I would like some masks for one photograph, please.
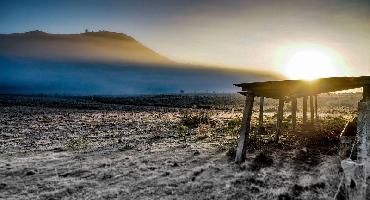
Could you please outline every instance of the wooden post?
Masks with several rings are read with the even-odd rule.
[[[292,116],[291,114],[292,118],[292,127],[295,132],[296,128],[296,121],[297,105],[297,99],[295,98],[293,98],[291,102],[292,108]]]
[[[306,124],[307,120],[307,96],[304,96],[303,99],[303,124]]]
[[[318,112],[318,108],[317,95],[315,95],[315,119],[318,120],[319,119]]]
[[[314,112],[315,114],[313,101],[313,97],[311,94],[310,99],[310,111],[311,123],[315,122],[314,121]]]
[[[258,131],[261,132],[263,128],[263,118],[264,108],[263,110],[264,102],[264,97],[262,97],[264,96],[260,97],[260,101],[259,114],[259,127]]]
[[[364,85],[363,88],[363,98],[364,99],[360,100],[364,102],[370,100],[370,84],[366,84],[368,85]]]
[[[246,154],[248,137],[249,137],[250,123],[252,112],[254,97],[255,96],[251,93],[247,94],[246,93],[246,98],[242,121],[240,132],[240,136],[239,139],[238,144],[235,161],[237,163],[242,163],[245,159]]]
[[[277,123],[276,127],[277,131],[275,141],[278,142],[281,131],[282,124],[283,118],[283,114],[284,102],[284,98],[280,98],[279,101],[278,111],[277,116]]]

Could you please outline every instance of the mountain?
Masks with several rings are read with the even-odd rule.
[[[39,31],[32,31],[27,33],[0,34],[0,93],[33,94],[41,94],[92,95],[124,95],[170,93],[176,93],[183,89],[186,93],[201,92],[235,92],[239,89],[234,87],[233,83],[273,80],[282,79],[278,74],[238,69],[232,69],[180,64],[170,60],[153,51],[126,34],[104,31],[76,34],[51,34]]]
[[[0,34],[0,42],[1,46],[0,51],[1,55],[15,56],[28,58],[47,59],[52,60],[75,61],[102,62],[118,63],[122,62],[166,64],[173,64],[173,62],[148,48],[129,36],[122,33],[118,33],[105,31],[93,32],[87,32],[79,34],[51,34],[36,30],[24,33],[6,34]]]

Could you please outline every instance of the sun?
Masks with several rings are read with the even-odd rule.
[[[336,52],[331,49],[322,46],[316,45],[309,45],[297,45],[289,46],[289,48],[280,49],[278,53],[279,55],[279,61],[278,65],[281,73],[290,79],[298,79],[313,80],[319,78],[336,76],[340,74],[342,62],[340,56]]]
[[[328,53],[318,49],[302,49],[292,54],[291,56],[287,58],[283,66],[284,74],[288,77],[292,79],[304,79],[311,80],[323,77],[328,77],[336,75],[336,68],[334,64],[333,58]]]

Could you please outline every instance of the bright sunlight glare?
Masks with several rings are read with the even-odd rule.
[[[333,59],[328,53],[321,51],[317,49],[304,49],[294,53],[291,57],[287,59],[284,65],[284,74],[290,78],[295,79],[302,79],[311,80],[316,79],[321,77],[325,77],[334,76],[336,73],[336,69],[334,65]]]
[[[293,43],[284,45],[277,49],[276,54],[276,65],[281,73],[290,79],[298,79],[313,80],[319,78],[348,75],[348,71],[345,62],[340,54],[333,49],[327,47],[322,45],[309,43]]]

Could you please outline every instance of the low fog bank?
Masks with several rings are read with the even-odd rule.
[[[235,92],[238,88],[233,87],[233,83],[272,80],[280,79],[276,75],[244,70],[228,70],[216,68],[178,64],[160,55],[126,34],[106,31],[92,32],[77,34],[51,34],[40,31],[31,31],[26,33],[0,34],[0,44],[4,48],[0,48],[0,93],[13,94],[53,94],[76,95],[129,95],[175,93],[182,91],[186,93],[225,92]]]
[[[0,57],[0,93],[7,94],[54,94],[77,95],[127,95],[150,94],[178,93],[182,90],[186,93],[199,93],[210,92],[225,93],[238,91],[238,88],[234,87],[232,83],[261,81],[279,79],[276,75],[248,71],[236,70],[228,70],[205,68],[185,67],[168,67],[138,64],[117,64],[95,63],[67,62],[30,59],[10,57]]]

